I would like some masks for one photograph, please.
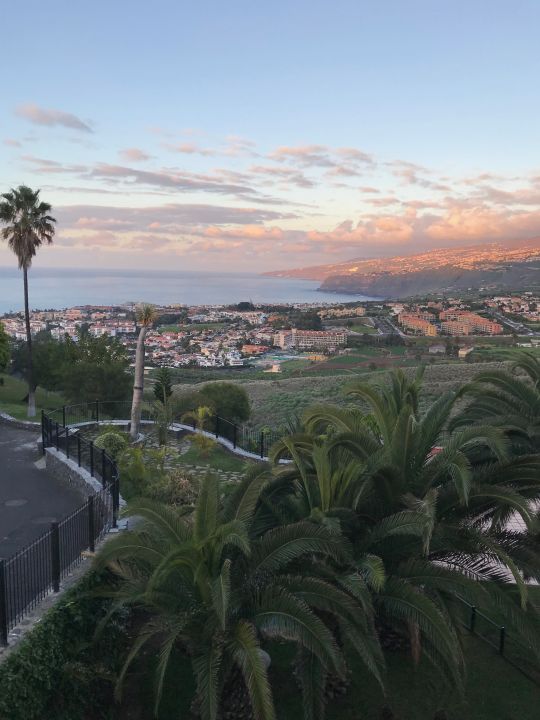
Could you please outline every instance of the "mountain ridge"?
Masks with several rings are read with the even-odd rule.
[[[345,262],[263,273],[268,276],[301,278],[321,281],[321,290],[331,292],[343,292],[353,294],[365,294],[382,297],[401,297],[415,294],[486,288],[499,289],[524,289],[530,285],[536,287],[540,285],[540,237],[526,240],[493,243],[437,249],[411,255],[367,259],[357,258]]]

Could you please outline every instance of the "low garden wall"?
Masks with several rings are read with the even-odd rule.
[[[0,412],[0,424],[5,424],[17,429],[27,430],[36,433],[41,433],[41,423],[39,422],[20,420],[15,418],[4,412]]]

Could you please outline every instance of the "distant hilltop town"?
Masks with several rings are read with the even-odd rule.
[[[146,359],[149,366],[217,368],[225,367],[236,368],[254,366],[278,372],[282,360],[309,353],[315,358],[347,353],[361,341],[373,344],[392,342],[412,344],[418,336],[464,338],[468,348],[473,337],[516,335],[534,336],[540,333],[540,295],[528,292],[522,294],[485,296],[467,300],[460,297],[410,302],[373,301],[329,304],[254,305],[249,302],[233,306],[161,306],[156,308],[158,319],[155,326],[148,334]],[[66,336],[76,341],[85,332],[95,337],[107,335],[116,338],[134,357],[137,335],[134,304],[123,306],[88,306],[57,310],[32,311],[30,324],[32,333],[36,338],[42,334],[60,341]],[[10,313],[0,318],[5,330],[16,343],[26,340],[23,314]]]

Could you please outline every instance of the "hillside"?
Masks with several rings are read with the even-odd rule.
[[[540,287],[540,238],[517,243],[499,244],[487,244],[467,247],[438,249],[415,255],[373,259],[357,259],[335,264],[268,273],[274,276],[322,280],[320,289],[329,292],[341,292],[395,298],[427,293],[484,288],[494,290],[511,290],[532,289]]]

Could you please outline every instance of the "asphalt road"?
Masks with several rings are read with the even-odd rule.
[[[0,557],[7,558],[44,533],[53,521],[59,521],[82,504],[83,499],[78,491],[49,476],[44,467],[44,462],[37,450],[36,443],[37,437],[29,431],[12,428],[0,423]]]

